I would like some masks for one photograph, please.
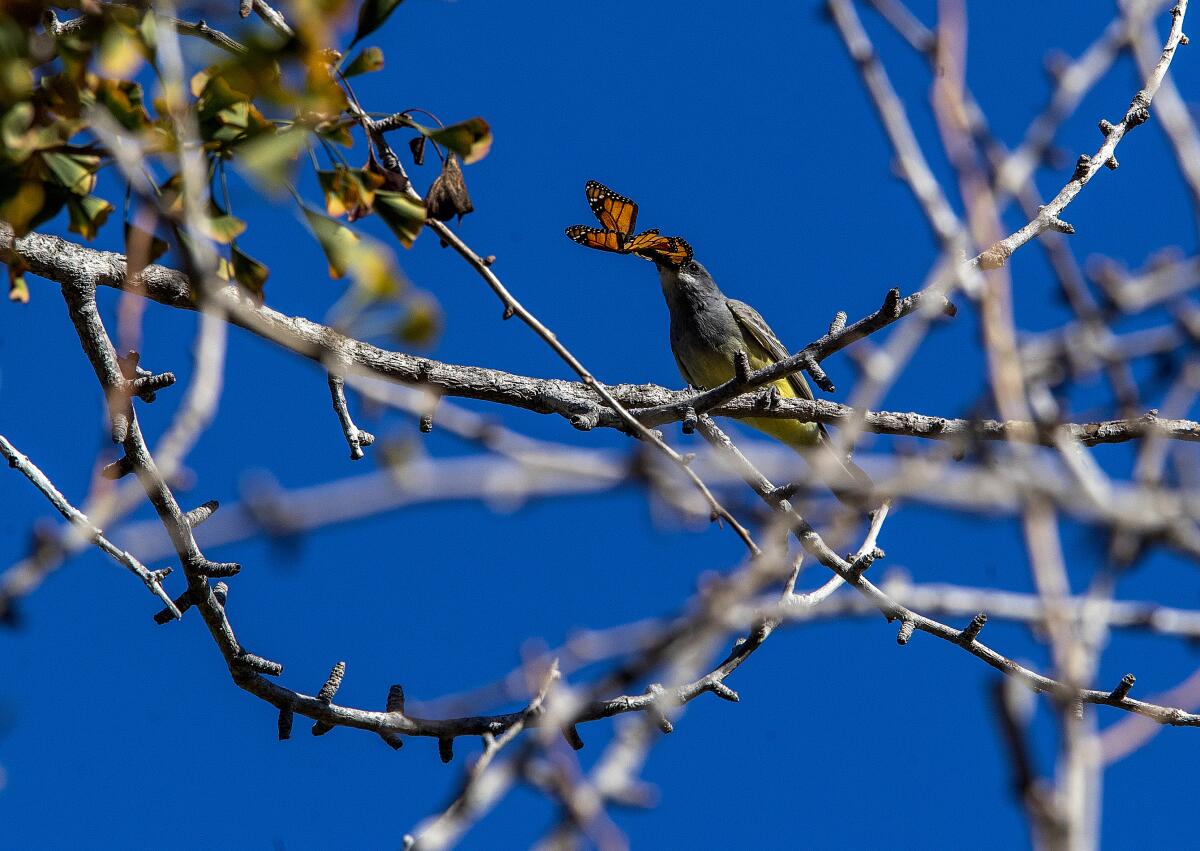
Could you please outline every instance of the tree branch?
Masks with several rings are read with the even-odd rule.
[[[90,523],[86,515],[73,506],[54,485],[46,475],[2,435],[0,435],[0,455],[7,459],[9,466],[24,474],[71,525],[73,530],[141,580],[154,595],[160,599],[175,618],[182,616],[160,583],[172,572],[170,568],[150,571],[133,555],[112,543],[101,530]],[[8,580],[0,588],[0,611],[7,608],[6,601],[11,596],[7,591]]]
[[[1200,440],[1200,424],[1186,420],[1160,420],[1154,417],[1052,426],[1031,423],[943,418],[908,412],[861,412],[828,400],[785,399],[774,402],[747,394],[826,357],[918,310],[924,296],[920,292],[904,298],[888,299],[882,308],[841,329],[828,333],[787,359],[752,373],[744,382],[732,381],[703,393],[675,391],[655,385],[613,385],[607,389],[647,427],[683,420],[687,409],[731,417],[775,417],[839,424],[863,415],[866,429],[879,433],[942,440],[958,437],[986,440],[1022,439],[1053,447],[1055,428],[1064,428],[1085,445],[1122,442],[1154,433],[1173,439]],[[482,367],[456,365],[380,348],[349,338],[326,326],[249,303],[231,285],[211,296],[226,306],[232,322],[320,363],[344,363],[347,368],[390,381],[426,386],[444,395],[488,401],[534,412],[563,416],[578,428],[580,417],[589,417],[590,427],[624,428],[623,417],[597,406],[582,383],[528,377]],[[132,282],[127,282],[124,255],[84,247],[55,236],[35,233],[14,240],[10,226],[0,221],[0,261],[20,257],[31,273],[67,286],[104,286],[139,294],[166,306],[196,311],[186,274],[153,263]]]

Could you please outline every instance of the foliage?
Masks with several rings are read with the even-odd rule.
[[[150,9],[85,1],[66,23],[38,2],[8,5],[0,16],[0,215],[20,236],[66,212],[69,229],[90,241],[121,206],[128,254],[151,262],[173,246],[185,268],[196,268],[195,247],[183,233],[189,191],[201,199],[205,217],[193,227],[220,252],[214,273],[262,300],[270,270],[243,247],[256,237],[227,188],[229,167],[286,205],[295,205],[327,259],[331,278],[349,280],[360,303],[386,302],[411,315],[396,322],[404,340],[427,340],[438,312],[428,296],[409,292],[389,246],[349,226],[376,214],[403,248],[412,248],[429,215],[444,220],[472,211],[460,163],[478,163],[491,147],[488,123],[478,116],[449,126],[420,124],[405,112],[380,121],[360,108],[349,80],[384,68],[382,49],[367,45],[348,58],[330,47],[331,34],[345,31],[355,10],[340,0],[308,0],[291,10],[295,27],[287,34],[250,27],[236,39],[200,24],[178,22]],[[395,159],[384,133],[411,131],[414,166],[423,165],[426,141],[432,145],[444,167],[432,185],[436,208],[430,214]],[[185,38],[188,56],[202,55],[204,68],[186,80],[175,80],[161,48],[164,38]],[[363,2],[351,44],[382,27],[399,2]],[[189,146],[199,146],[208,178],[204,186],[188,187],[178,163]],[[20,268],[9,268],[11,300],[26,301],[29,296]],[[303,197],[307,170],[313,171],[325,214]],[[105,197],[99,178],[107,169],[114,177],[102,185],[119,187]]]

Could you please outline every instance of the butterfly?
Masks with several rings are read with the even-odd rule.
[[[637,204],[630,199],[615,192],[597,181],[589,180],[585,186],[585,195],[592,210],[604,228],[627,236],[633,232],[638,210]]]
[[[657,263],[659,259],[674,265],[679,265],[692,258],[692,249],[682,238],[661,236],[656,228],[631,236],[636,222],[638,207],[634,201],[591,179],[585,186],[585,195],[593,212],[603,227],[597,228],[580,225],[568,227],[565,232],[569,238],[584,246],[615,253],[632,254]]]

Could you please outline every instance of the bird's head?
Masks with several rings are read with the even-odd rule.
[[[688,259],[681,264],[676,265],[664,260],[656,261],[656,265],[659,273],[660,281],[664,291],[696,289],[704,288],[712,284],[712,279],[708,272],[703,265],[693,259]]]

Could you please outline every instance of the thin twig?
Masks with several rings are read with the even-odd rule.
[[[162,581],[170,572],[169,568],[152,571],[148,570],[136,557],[112,543],[100,529],[91,524],[87,516],[72,505],[54,485],[48,477],[26,456],[15,448],[4,436],[0,434],[0,455],[7,459],[9,466],[21,472],[41,492],[72,526],[82,539],[93,544],[116,562],[138,577],[156,597],[162,601],[176,619],[182,616],[162,586]],[[10,596],[6,591],[10,578],[6,577],[6,581],[0,587],[0,609],[6,608],[4,600]]]

